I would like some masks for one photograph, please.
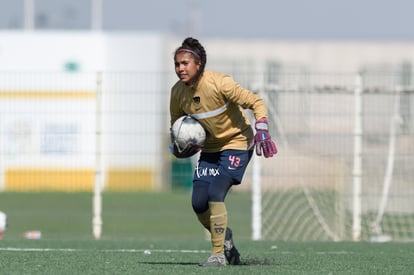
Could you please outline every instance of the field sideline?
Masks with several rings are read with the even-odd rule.
[[[206,259],[209,255],[210,245],[192,213],[189,192],[178,192],[174,193],[105,193],[103,198],[104,214],[103,239],[98,241],[93,240],[91,230],[91,217],[92,193],[0,193],[0,209],[9,215],[9,227],[3,240],[0,240],[0,274],[196,274],[402,274],[414,274],[414,243],[291,242],[273,241],[251,241],[250,214],[250,194],[234,192],[229,194],[228,207],[230,214],[230,224],[233,228],[236,244],[241,252],[243,265],[218,268],[198,268],[197,263]],[[22,233],[27,230],[40,230],[44,236],[39,240],[27,240],[22,237]]]

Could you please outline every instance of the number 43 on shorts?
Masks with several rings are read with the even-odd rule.
[[[240,157],[235,156],[233,155],[229,155],[228,160],[229,158],[230,166],[237,168],[240,164],[240,160],[241,161]]]

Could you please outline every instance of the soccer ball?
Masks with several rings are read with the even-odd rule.
[[[1,211],[0,212],[0,239],[2,239],[5,231],[6,231],[7,227],[7,217],[5,213]]]
[[[194,145],[203,146],[206,138],[206,133],[204,129],[200,123],[195,119],[190,116],[186,115],[181,117],[174,122],[171,129],[172,141],[177,147],[180,152],[184,150],[189,143],[191,143]]]

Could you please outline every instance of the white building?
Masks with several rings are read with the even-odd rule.
[[[92,190],[96,170],[103,176],[107,189],[158,189],[164,185],[168,174],[167,166],[171,160],[166,149],[168,142],[168,108],[169,88],[176,80],[173,70],[173,53],[184,38],[170,37],[155,33],[135,32],[57,32],[51,31],[17,32],[1,31],[0,36],[0,163],[0,190],[16,190],[25,189]],[[333,73],[337,74],[365,72],[406,72],[405,85],[412,86],[412,65],[414,61],[414,42],[348,41],[311,41],[229,40],[199,39],[207,50],[208,60],[207,69],[225,71],[252,89],[260,89],[269,85],[280,85],[275,75],[285,73]]]

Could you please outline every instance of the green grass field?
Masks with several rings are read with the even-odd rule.
[[[242,254],[243,265],[217,268],[198,268],[197,263],[206,259],[209,255],[210,246],[191,209],[189,193],[105,193],[103,199],[103,240],[93,240],[91,221],[92,193],[0,193],[0,210],[8,214],[9,227],[4,238],[0,242],[0,274],[193,274],[397,274],[414,274],[414,243],[401,243],[301,242],[251,241],[250,217],[250,198],[248,194],[231,193],[228,198],[229,222],[234,231],[236,244]],[[39,240],[27,240],[22,237],[22,233],[28,230],[40,230],[44,236]]]

